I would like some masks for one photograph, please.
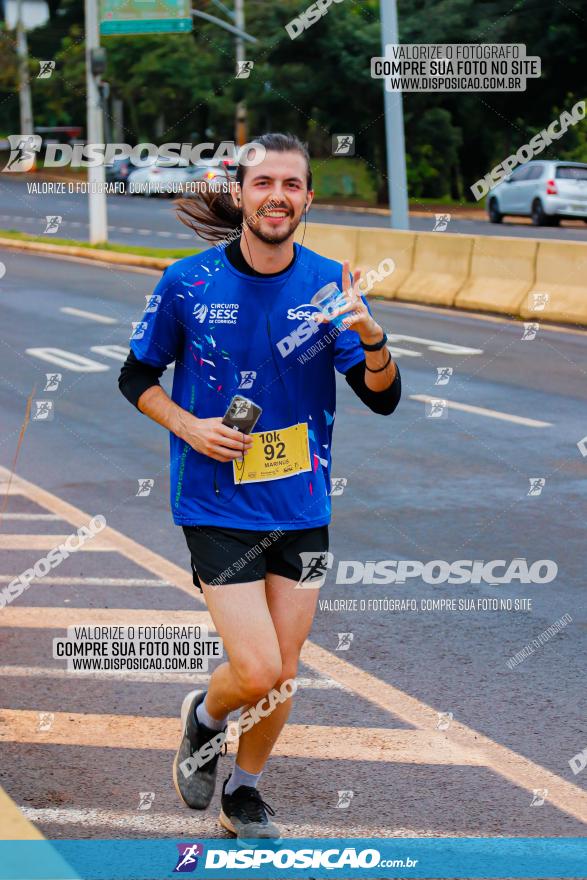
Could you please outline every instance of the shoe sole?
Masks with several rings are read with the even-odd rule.
[[[247,839],[238,838],[238,834],[231,821],[226,815],[222,809],[221,809],[218,821],[223,828],[236,836],[238,841],[255,850],[256,846]],[[255,838],[255,840],[266,840],[267,845],[276,844],[280,843],[283,837],[266,838]]]
[[[181,719],[181,723],[182,737],[184,732],[189,710],[195,696],[203,692],[197,689],[187,694],[182,703],[181,711],[180,715]],[[181,801],[191,809],[195,809],[186,802],[180,790],[178,783],[178,762],[179,748],[175,756],[173,764],[173,781],[175,789]]]
[[[229,818],[226,815],[221,808],[219,819],[219,824],[227,830],[232,833],[236,836],[237,832]]]

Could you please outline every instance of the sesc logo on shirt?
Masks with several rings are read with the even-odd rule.
[[[206,317],[208,310],[207,304],[202,303],[196,303],[193,310],[193,316],[201,323],[203,323]]]
[[[236,324],[238,319],[239,303],[212,303],[208,305],[204,303],[195,303],[193,311],[193,315],[200,323],[204,323],[207,316],[209,324]]]

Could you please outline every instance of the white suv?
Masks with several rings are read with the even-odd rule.
[[[505,215],[531,216],[534,226],[557,226],[561,218],[580,219],[587,223],[587,164],[574,162],[533,160],[521,165],[495,187],[488,196],[487,207],[490,223],[500,223]]]

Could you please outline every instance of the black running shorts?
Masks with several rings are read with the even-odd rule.
[[[276,529],[272,531],[260,531],[204,526],[182,526],[190,552],[194,584],[202,592],[200,577],[204,583],[212,585],[243,583],[264,579],[267,573],[275,573],[299,582],[304,574],[304,582],[317,578],[327,569],[327,554],[329,543],[328,526],[287,531]]]

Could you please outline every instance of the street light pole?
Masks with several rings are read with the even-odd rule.
[[[238,102],[236,110],[236,129],[235,136],[237,145],[242,147],[247,141],[247,116],[246,101],[243,99]],[[245,29],[245,23],[244,0],[235,0],[235,24],[238,30],[242,33]],[[244,40],[240,34],[238,34],[235,41],[236,49],[236,74],[242,69],[242,64],[245,60]]]
[[[28,46],[22,11],[22,0],[18,0],[17,11],[16,36],[17,36],[16,46],[18,66],[19,90],[20,116],[20,133],[24,135],[33,134],[33,118],[28,63]]]
[[[403,113],[402,91],[394,92],[388,91],[386,87],[387,81],[383,79],[387,161],[388,185],[390,208],[390,226],[396,229],[409,229],[409,215]],[[386,45],[399,43],[396,0],[380,0],[382,42],[383,50],[382,55],[386,56]]]
[[[104,144],[102,102],[97,82],[93,70],[93,51],[100,48],[98,9],[97,0],[84,0],[85,8],[86,57],[87,139],[90,144]],[[88,167],[88,177],[89,241],[94,244],[108,241],[107,213],[104,164]]]

